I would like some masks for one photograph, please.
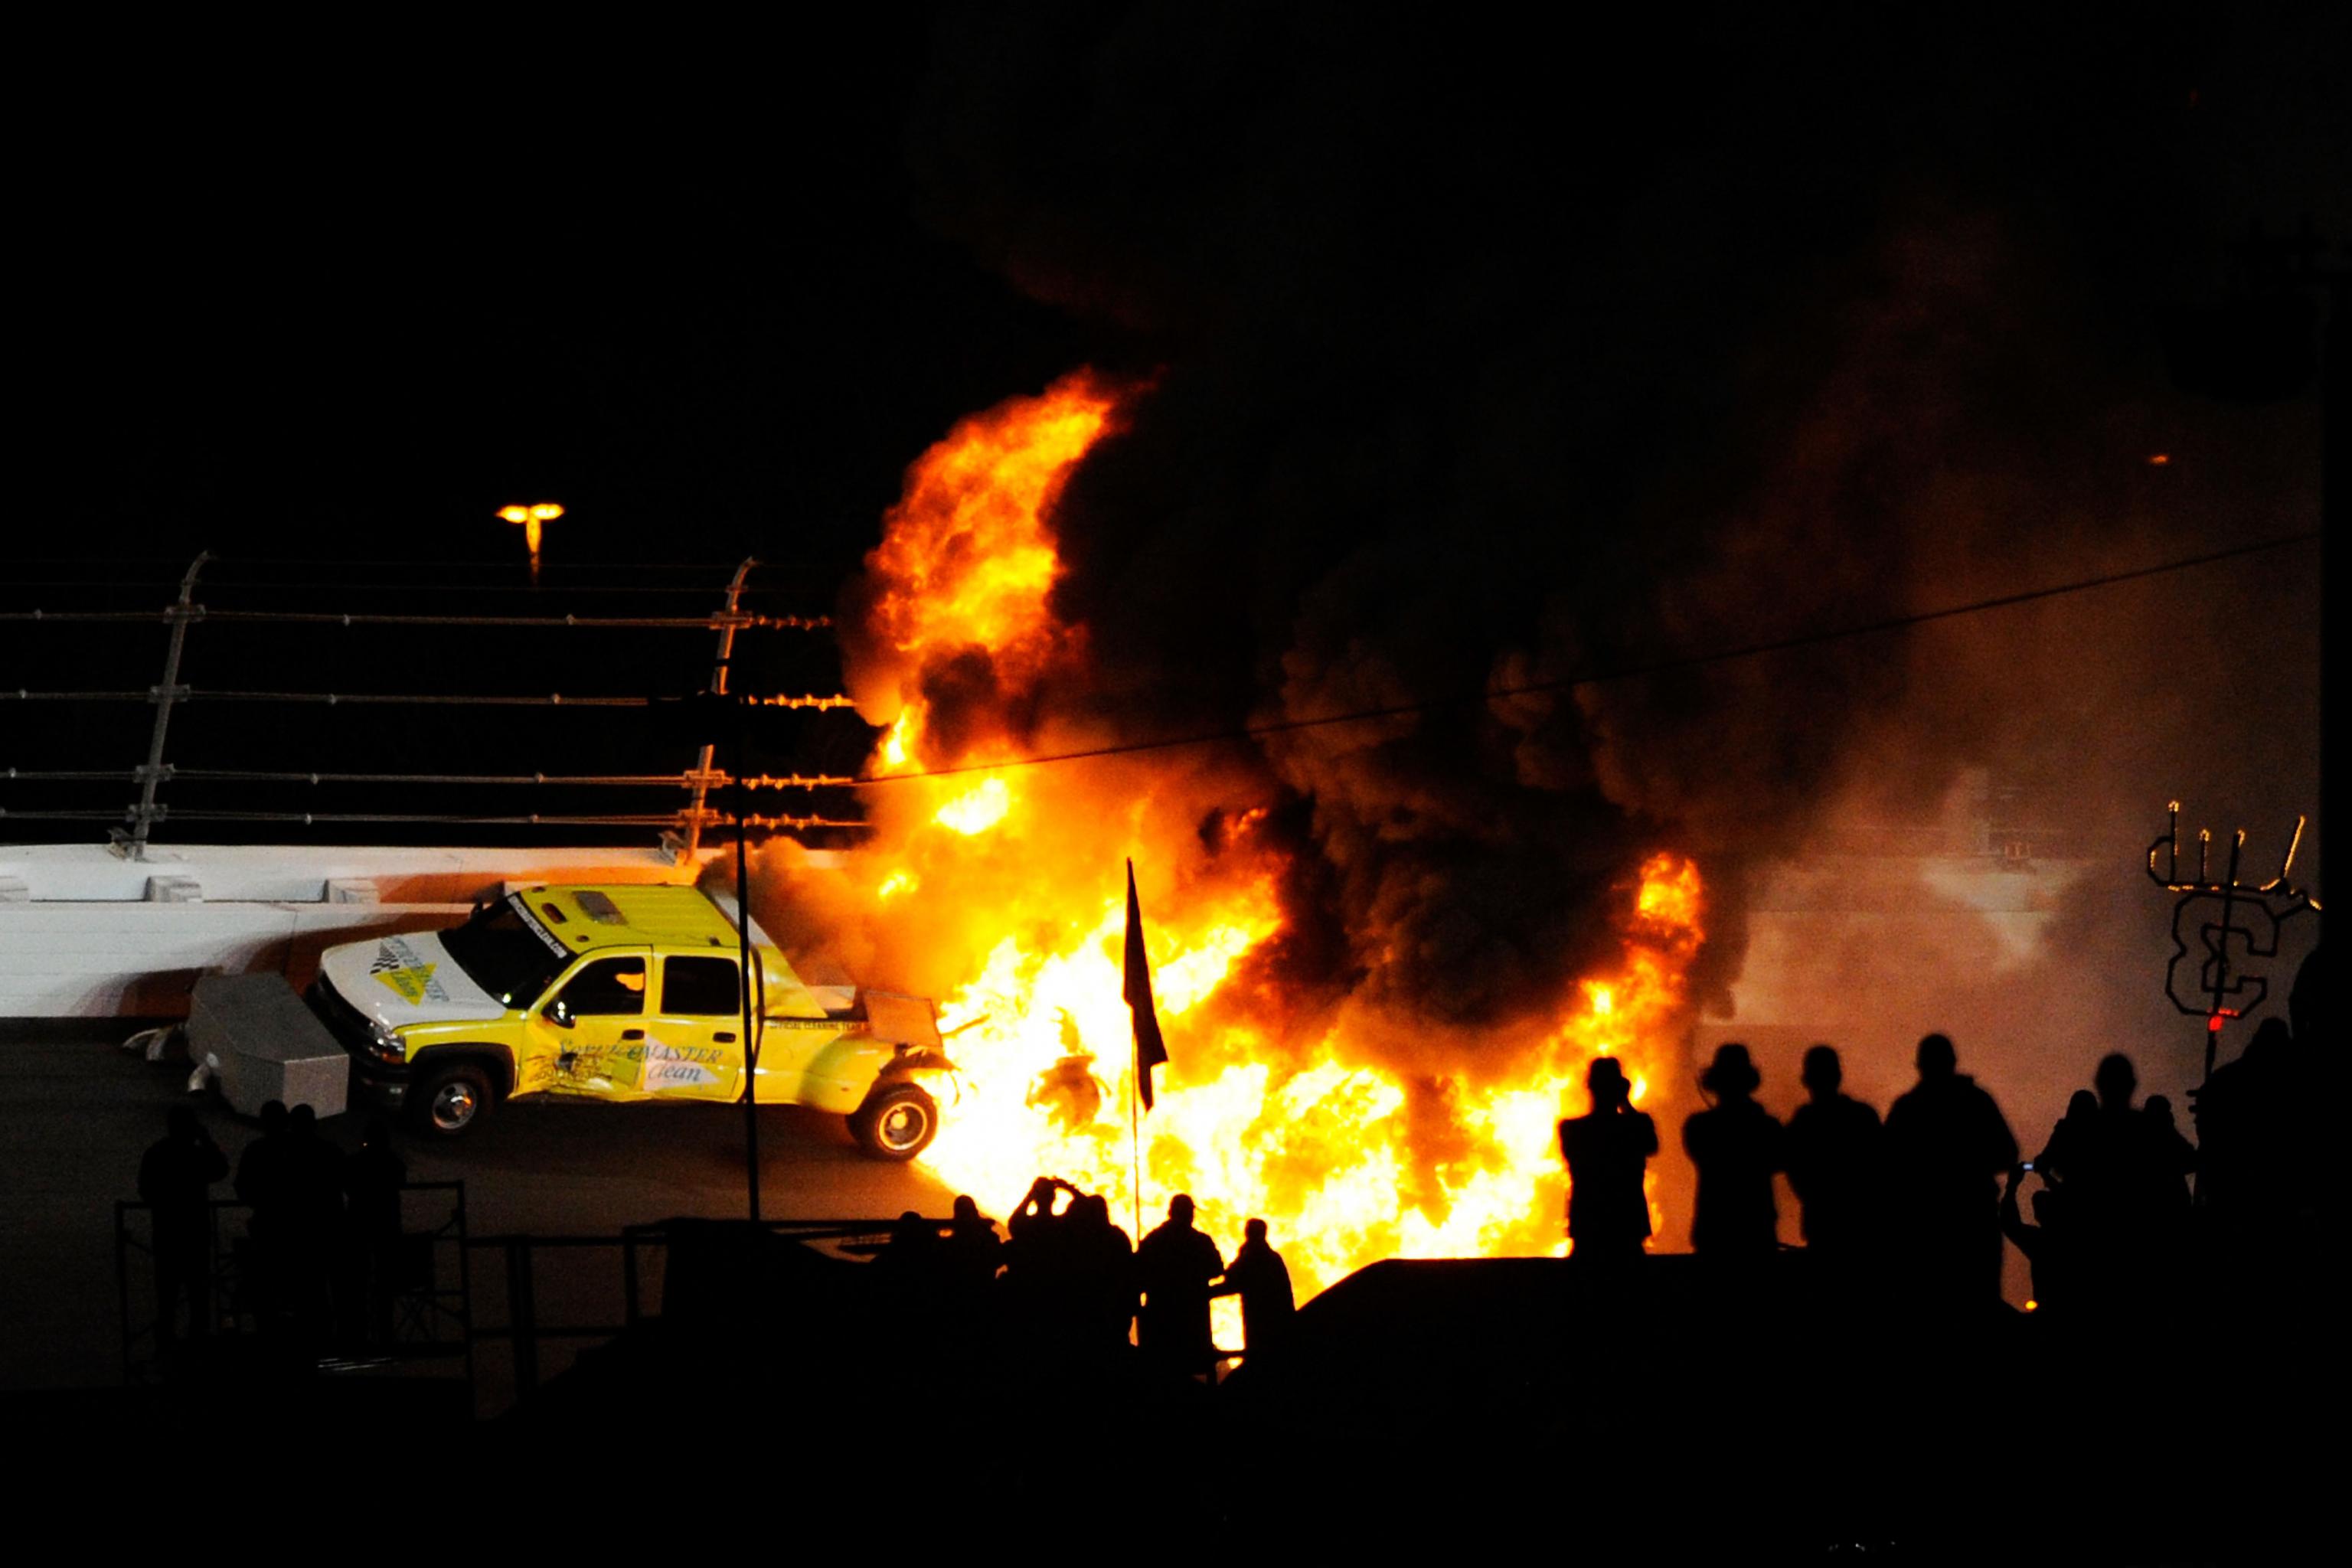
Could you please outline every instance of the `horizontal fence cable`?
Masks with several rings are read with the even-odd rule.
[[[660,774],[476,774],[311,772],[181,767],[166,764],[162,774],[169,780],[306,784],[396,784],[654,788],[736,787],[738,782],[724,773],[701,776],[689,773]],[[144,775],[138,768],[46,770],[12,767],[0,769],[0,781],[54,782],[136,782]],[[856,782],[851,776],[823,774],[757,775],[741,780],[741,786],[753,789],[809,789],[849,785]]]
[[[415,694],[224,690],[182,687],[171,694],[173,701],[230,701],[339,705],[640,708],[651,707],[656,700],[639,696],[592,695]],[[149,702],[163,700],[161,688],[140,690],[38,691],[0,689],[0,700],[40,701]],[[748,700],[751,705],[798,710],[824,710],[851,708],[854,700],[846,695],[802,694],[768,696]]]
[[[749,612],[691,616],[504,616],[236,610],[171,606],[153,610],[49,610],[0,611],[0,621],[35,623],[167,623],[173,620],[355,626],[540,627],[603,630],[625,629],[826,629],[834,625],[831,616],[770,616]]]
[[[657,584],[505,584],[462,582],[403,581],[374,584],[317,580],[243,582],[209,581],[205,585],[207,594],[289,592],[482,594],[541,598],[663,595],[710,596],[708,586]],[[0,584],[0,589],[57,588],[174,589],[177,578],[13,578]],[[786,586],[746,584],[743,594],[772,595],[799,591]]]
[[[495,560],[278,556],[218,555],[206,552],[208,569],[289,566],[315,571],[382,568],[524,573],[530,569],[520,558]],[[722,577],[736,571],[741,563],[734,561],[710,562],[575,560],[548,564],[542,571],[545,576],[565,578],[592,573],[614,573],[637,576],[648,574],[713,574]],[[15,558],[22,568],[66,568],[132,564],[169,566],[177,572],[188,559],[183,554],[163,555],[25,556]],[[758,560],[751,566],[751,575],[782,572],[838,571],[842,562],[812,559]]]
[[[212,557],[215,567],[292,566],[310,568],[425,567],[520,572],[528,569],[520,560],[478,562],[448,559],[417,562],[404,558],[335,558],[231,555]],[[726,575],[738,570],[741,563],[735,561],[686,562],[671,561],[572,561],[551,565],[545,570],[550,576],[601,572],[639,574],[650,573]],[[784,571],[837,570],[840,563],[814,560],[761,560],[751,563],[751,574]],[[40,557],[29,563],[84,563],[103,558]],[[154,556],[131,559],[178,563],[182,556]]]
[[[524,595],[540,598],[564,595],[710,595],[710,574],[722,577],[736,569],[733,564],[706,563],[597,562],[551,565],[540,574],[525,577],[520,563],[496,562],[368,560],[322,561],[315,558],[209,556],[205,584],[208,592],[335,591],[369,594],[425,592]],[[179,584],[184,557],[44,557],[16,559],[16,570],[0,589],[58,588],[174,589]],[[758,595],[789,592],[791,583],[819,573],[833,580],[856,568],[853,561],[759,561],[751,569],[740,592]],[[302,568],[297,576],[224,577],[221,571],[277,566]],[[374,580],[355,580],[352,574],[391,568]],[[168,562],[171,571],[152,576],[145,573]],[[475,574],[419,576],[419,572]],[[510,572],[510,579],[484,581]]]
[[[522,580],[493,563],[220,560],[205,552],[185,567],[172,603],[133,609],[147,594],[114,571],[153,571],[131,557],[49,558],[31,563],[48,585],[117,589],[103,598],[83,592],[53,609],[22,592],[32,585],[21,574],[0,589],[14,603],[0,611],[0,633],[51,623],[119,631],[155,624],[170,630],[172,654],[157,684],[69,690],[0,688],[0,702],[143,706],[156,715],[144,765],[126,768],[0,767],[0,781],[28,784],[131,783],[140,798],[128,807],[39,804],[0,812],[0,820],[129,824],[134,855],[158,823],[272,824],[654,829],[693,835],[723,824],[747,830],[865,829],[863,818],[825,815],[813,792],[854,784],[849,775],[793,772],[734,779],[709,753],[676,773],[503,771],[476,773],[259,767],[177,767],[163,759],[167,722],[182,703],[511,710],[563,707],[658,710],[692,700],[649,681],[633,692],[308,690],[189,685],[179,676],[179,651],[190,627],[208,621],[242,626],[377,627],[419,634],[467,628],[717,633],[724,650],[740,630],[831,631],[833,616],[799,613],[810,593],[801,563],[737,563],[720,605],[635,605],[619,595],[650,592],[709,595],[710,584],[688,580],[719,567],[691,563],[601,563]],[[302,810],[286,796],[172,808],[153,797],[167,782],[242,793],[346,787],[385,793],[443,786],[439,797],[350,801],[354,809]],[[691,792],[684,803],[641,799],[635,810],[600,809],[593,801],[530,800],[559,810],[516,811],[515,788]],[[847,695],[811,690],[736,698],[740,706],[821,712],[855,706]],[[507,597],[415,608],[384,595],[426,592],[423,575],[469,578],[449,588]],[[754,813],[751,790],[803,790],[805,812]],[[740,816],[711,808],[711,791],[736,788]],[[746,593],[764,595],[758,608],[741,602]]]
[[[226,822],[327,824],[421,824],[463,826],[512,826],[678,827],[697,814],[684,811],[663,814],[532,814],[503,815],[277,812],[184,809],[158,806],[151,814],[154,822]],[[133,807],[112,809],[0,809],[0,820],[122,822],[138,815]],[[865,828],[870,825],[862,819],[835,818],[817,816],[751,816],[741,824],[752,829]],[[733,816],[707,810],[699,815],[705,826],[737,826]]]

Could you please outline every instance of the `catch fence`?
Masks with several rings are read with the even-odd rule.
[[[381,1279],[390,1303],[390,1342],[352,1345],[320,1329],[317,1367],[322,1375],[394,1368],[399,1374],[463,1378],[468,1408],[478,1416],[493,1415],[529,1397],[581,1352],[660,1318],[672,1222],[632,1225],[613,1235],[469,1234],[463,1182],[411,1183],[403,1188],[404,1222],[392,1263]],[[277,1263],[251,1233],[251,1205],[238,1199],[210,1203],[204,1267],[189,1304],[190,1318],[204,1317],[205,1339],[259,1341],[274,1331],[299,1334],[305,1331],[270,1325],[268,1274]],[[189,1337],[166,1333],[152,1282],[157,1260],[151,1204],[125,1199],[115,1204],[114,1244],[123,1377],[127,1385],[151,1385],[167,1377],[170,1344]],[[820,1218],[762,1221],[764,1232],[857,1257],[877,1252],[902,1220]],[[437,1197],[443,1207],[416,1224]],[[952,1221],[930,1222],[944,1235]]]
[[[748,608],[758,561],[744,560],[714,593],[718,605],[705,614],[442,613],[359,608],[246,608],[205,603],[206,572],[221,565],[208,552],[187,565],[173,601],[157,609],[40,605],[0,608],[0,632],[14,633],[16,670],[0,669],[0,711],[93,713],[140,704],[152,709],[142,760],[126,766],[42,765],[26,757],[0,757],[0,783],[85,797],[107,783],[129,786],[122,805],[0,803],[0,833],[16,822],[103,824],[121,854],[143,859],[159,829],[175,824],[658,830],[687,857],[710,828],[730,827],[799,833],[863,827],[845,804],[851,768],[730,773],[717,768],[711,744],[679,771],[415,766],[279,767],[174,762],[174,720],[184,709],[237,709],[282,716],[243,721],[242,740],[258,748],[281,736],[286,711],[431,714],[425,743],[436,752],[488,756],[509,751],[503,733],[525,710],[639,719],[634,733],[605,737],[604,752],[664,749],[653,710],[698,687],[761,707],[824,715],[851,709],[835,679],[827,688],[743,693],[740,635],[821,636],[833,625],[828,616]],[[552,663],[501,655],[477,663],[509,678],[593,667],[604,689],[418,689],[425,682],[332,689],[270,680],[201,685],[187,678],[197,627],[395,634],[426,640],[415,657],[371,659],[370,671],[438,673],[467,666],[448,639],[489,634],[565,639]],[[31,640],[79,627],[117,632],[146,624],[167,628],[160,677],[150,686],[48,686],[35,678],[75,662],[69,652]],[[667,810],[504,810],[480,803],[523,789],[564,794],[667,792],[684,803]],[[163,792],[195,785],[236,798],[257,791],[302,792],[317,809],[169,803]],[[681,674],[673,639],[684,633],[716,634],[716,654],[707,680]],[[673,638],[663,677],[632,681],[625,673],[650,668],[622,641]],[[593,600],[680,590],[677,584],[605,584],[572,590]],[[32,742],[78,750],[94,725],[69,719]],[[411,796],[442,790],[471,803],[469,809],[418,809]],[[257,657],[268,672],[333,662],[316,656]],[[749,804],[756,791],[778,799],[783,810],[758,813]],[[719,790],[737,791],[734,812],[713,806]],[[271,590],[277,584],[220,584],[230,591]],[[0,729],[22,741],[29,727],[19,721]],[[836,753],[863,755],[856,741]]]

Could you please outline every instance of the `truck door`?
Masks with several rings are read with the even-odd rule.
[[[744,1060],[740,971],[736,958],[700,954],[665,956],[661,961],[659,999],[646,1023],[644,1090],[662,1098],[731,1100],[738,1095]]]
[[[522,1068],[522,1081],[532,1088],[600,1097],[634,1098],[641,1088],[645,1066],[648,960],[642,952],[593,956],[572,970],[534,1016],[530,1030],[532,1060]]]

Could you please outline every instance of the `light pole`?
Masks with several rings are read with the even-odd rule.
[[[524,527],[531,575],[536,582],[540,564],[544,523],[564,515],[564,508],[557,503],[542,502],[529,505],[516,504],[502,507],[496,515],[505,521]]]

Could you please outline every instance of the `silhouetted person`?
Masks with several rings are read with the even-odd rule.
[[[408,1179],[404,1163],[393,1147],[390,1130],[382,1115],[371,1115],[363,1126],[360,1147],[343,1162],[345,1259],[342,1318],[346,1332],[380,1347],[390,1346],[394,1338],[393,1309],[403,1227],[401,1193]]]
[[[268,1331],[277,1331],[288,1304],[290,1276],[287,1260],[296,1226],[289,1214],[296,1182],[289,1113],[281,1100],[266,1101],[259,1112],[260,1133],[240,1154],[233,1184],[237,1197],[251,1208],[244,1279],[257,1321]]]
[[[288,1107],[275,1100],[264,1103],[259,1113],[260,1135],[244,1150],[237,1163],[234,1185],[238,1198],[252,1208],[252,1227],[255,1235],[266,1235],[284,1223],[285,1205],[290,1191],[291,1144]]]
[[[1717,1097],[1717,1103],[1685,1119],[1682,1142],[1698,1173],[1692,1234],[1693,1250],[1710,1257],[1757,1257],[1777,1249],[1777,1210],[1771,1179],[1781,1164],[1781,1125],[1752,1098],[1761,1079],[1744,1044],[1722,1044],[1700,1080],[1702,1089]]]
[[[941,1245],[934,1224],[914,1210],[903,1211],[893,1227],[888,1240],[873,1259],[877,1279],[902,1298],[911,1300],[925,1297],[941,1282]]]
[[[2141,1111],[2148,1125],[2148,1136],[2155,1169],[2153,1183],[2161,1222],[2168,1233],[2188,1223],[2192,1198],[2189,1176],[2197,1169],[2198,1152],[2179,1130],[2169,1097],[2151,1095],[2145,1101]]]
[[[1009,1238],[1003,1249],[1004,1279],[1024,1311],[1035,1311],[1044,1306],[1047,1296],[1058,1290],[1064,1272],[1061,1243],[1066,1217],[1055,1208],[1064,1192],[1075,1197],[1077,1190],[1055,1177],[1036,1177],[1023,1201],[1006,1219]]]
[[[1620,1063],[1612,1056],[1595,1058],[1586,1071],[1592,1109],[1585,1116],[1562,1120],[1558,1126],[1561,1151],[1570,1176],[1566,1223],[1575,1258],[1616,1259],[1641,1256],[1652,1227],[1643,1183],[1646,1161],[1659,1151],[1657,1133],[1650,1115],[1632,1108],[1629,1085]]]
[[[228,1174],[227,1159],[189,1108],[179,1105],[168,1113],[166,1136],[146,1151],[142,1160],[137,1184],[141,1198],[151,1205],[159,1346],[169,1347],[177,1336],[176,1319],[183,1300],[187,1305],[189,1336],[208,1334],[211,1327],[210,1271],[211,1239],[210,1186]]]
[[[2048,1183],[2063,1184],[2079,1171],[2078,1162],[2095,1158],[2091,1148],[2097,1139],[2098,1096],[2084,1089],[2073,1092],[2065,1114],[2055,1126],[2033,1163],[2035,1172]]]
[[[2014,1137],[1991,1095],[1956,1069],[1956,1055],[1948,1037],[1932,1033],[1922,1039],[1916,1052],[1918,1084],[1894,1101],[1885,1123],[1890,1182],[1896,1205],[1890,1221],[1906,1256],[1910,1280],[1925,1302],[1948,1310],[1966,1310],[1998,1300],[2001,1256],[1996,1188],[1999,1176],[2018,1161]]]
[[[2288,1102],[2290,1113],[2282,1133],[2289,1145],[2289,1169],[2294,1186],[2289,1221],[2309,1234],[2336,1235],[2344,1211],[2347,1184],[2340,1149],[2346,1091],[2341,1039],[2330,1032],[2333,980],[2319,941],[2298,967],[2287,1001],[2291,1026],[2289,1057],[2296,1087]]]
[[[2195,1152],[2168,1123],[2132,1103],[2137,1077],[2127,1056],[2113,1052],[2102,1059],[2094,1076],[2098,1105],[2083,1138],[2069,1141],[2068,1218],[2081,1238],[2081,1276],[2086,1301],[2112,1312],[2143,1313],[2170,1290],[2170,1272],[2182,1239],[2176,1230],[2181,1215],[2178,1200]]]
[[[960,1194],[953,1203],[951,1229],[946,1245],[950,1275],[962,1287],[971,1290],[983,1289],[993,1281],[1002,1263],[1003,1241],[992,1220],[982,1215],[972,1197]]]
[[[2063,1178],[2080,1202],[2083,1222],[2099,1229],[2140,1228],[2148,1192],[2148,1152],[2144,1122],[2132,1102],[2137,1087],[2136,1073],[2127,1057],[2113,1052],[2101,1059],[2095,1075],[2096,1109],[2080,1139],[2068,1139],[2068,1161]]]
[[[1800,1201],[1802,1234],[1811,1250],[1824,1258],[1849,1259],[1876,1240],[1883,1181],[1883,1125],[1875,1109],[1842,1092],[1842,1063],[1835,1048],[1819,1043],[1807,1049],[1801,1076],[1811,1098],[1792,1114],[1784,1137],[1785,1167],[1793,1191]]]
[[[1295,1312],[1295,1299],[1286,1267],[1280,1256],[1268,1243],[1266,1221],[1252,1217],[1245,1224],[1245,1239],[1212,1295],[1239,1294],[1241,1300],[1245,1348],[1252,1358],[1262,1357],[1278,1347]]]
[[[2075,1304],[2073,1250],[2078,1241],[2065,1227],[2066,1198],[2063,1191],[2045,1185],[2033,1194],[2034,1223],[2027,1224],[2021,1212],[2016,1193],[2027,1168],[2013,1165],[2004,1184],[1999,1211],[2001,1232],[2028,1260],[2031,1277],[2031,1300],[2038,1312],[2066,1315]]]
[[[1159,1365],[1190,1376],[1212,1372],[1215,1358],[1210,1315],[1209,1283],[1224,1271],[1223,1260],[1213,1239],[1193,1226],[1194,1204],[1190,1195],[1179,1194],[1170,1201],[1167,1220],[1146,1236],[1137,1251],[1138,1278],[1145,1298],[1139,1318],[1138,1346]]]
[[[284,1278],[297,1326],[308,1338],[321,1338],[332,1323],[332,1281],[343,1223],[342,1154],[318,1132],[315,1109],[306,1104],[293,1108],[287,1120],[287,1152],[280,1214]]]
[[[1042,1251],[1050,1251],[1053,1240],[1063,1216],[1055,1211],[1058,1194],[1067,1193],[1075,1199],[1077,1190],[1057,1178],[1041,1176],[1035,1179],[1022,1203],[1005,1222],[1011,1237],[1012,1257],[1007,1259],[1008,1267],[1018,1267],[1023,1260],[1023,1249],[1034,1245]]]
[[[1111,1220],[1107,1200],[1097,1194],[1075,1197],[1066,1218],[1066,1254],[1071,1273],[1073,1305],[1084,1345],[1094,1352],[1119,1352],[1128,1345],[1137,1301],[1135,1248],[1124,1230]]]
[[[2263,1020],[2239,1058],[2218,1068],[2192,1101],[2199,1135],[2199,1199],[2223,1225],[2263,1232],[2273,1228],[2293,1207],[2292,1191],[2298,1176],[2293,1130],[2299,1117],[2291,1102],[2299,1089],[2296,1043],[2285,1021],[2274,1017]]]
[[[1075,1215],[1082,1192],[1059,1178],[1040,1176],[1007,1221],[1011,1237],[1003,1251],[1005,1266],[1001,1298],[1013,1327],[1028,1341],[1033,1353],[1063,1358],[1087,1336],[1087,1312],[1081,1279],[1084,1268]],[[1057,1214],[1055,1205],[1066,1195],[1068,1201]]]

